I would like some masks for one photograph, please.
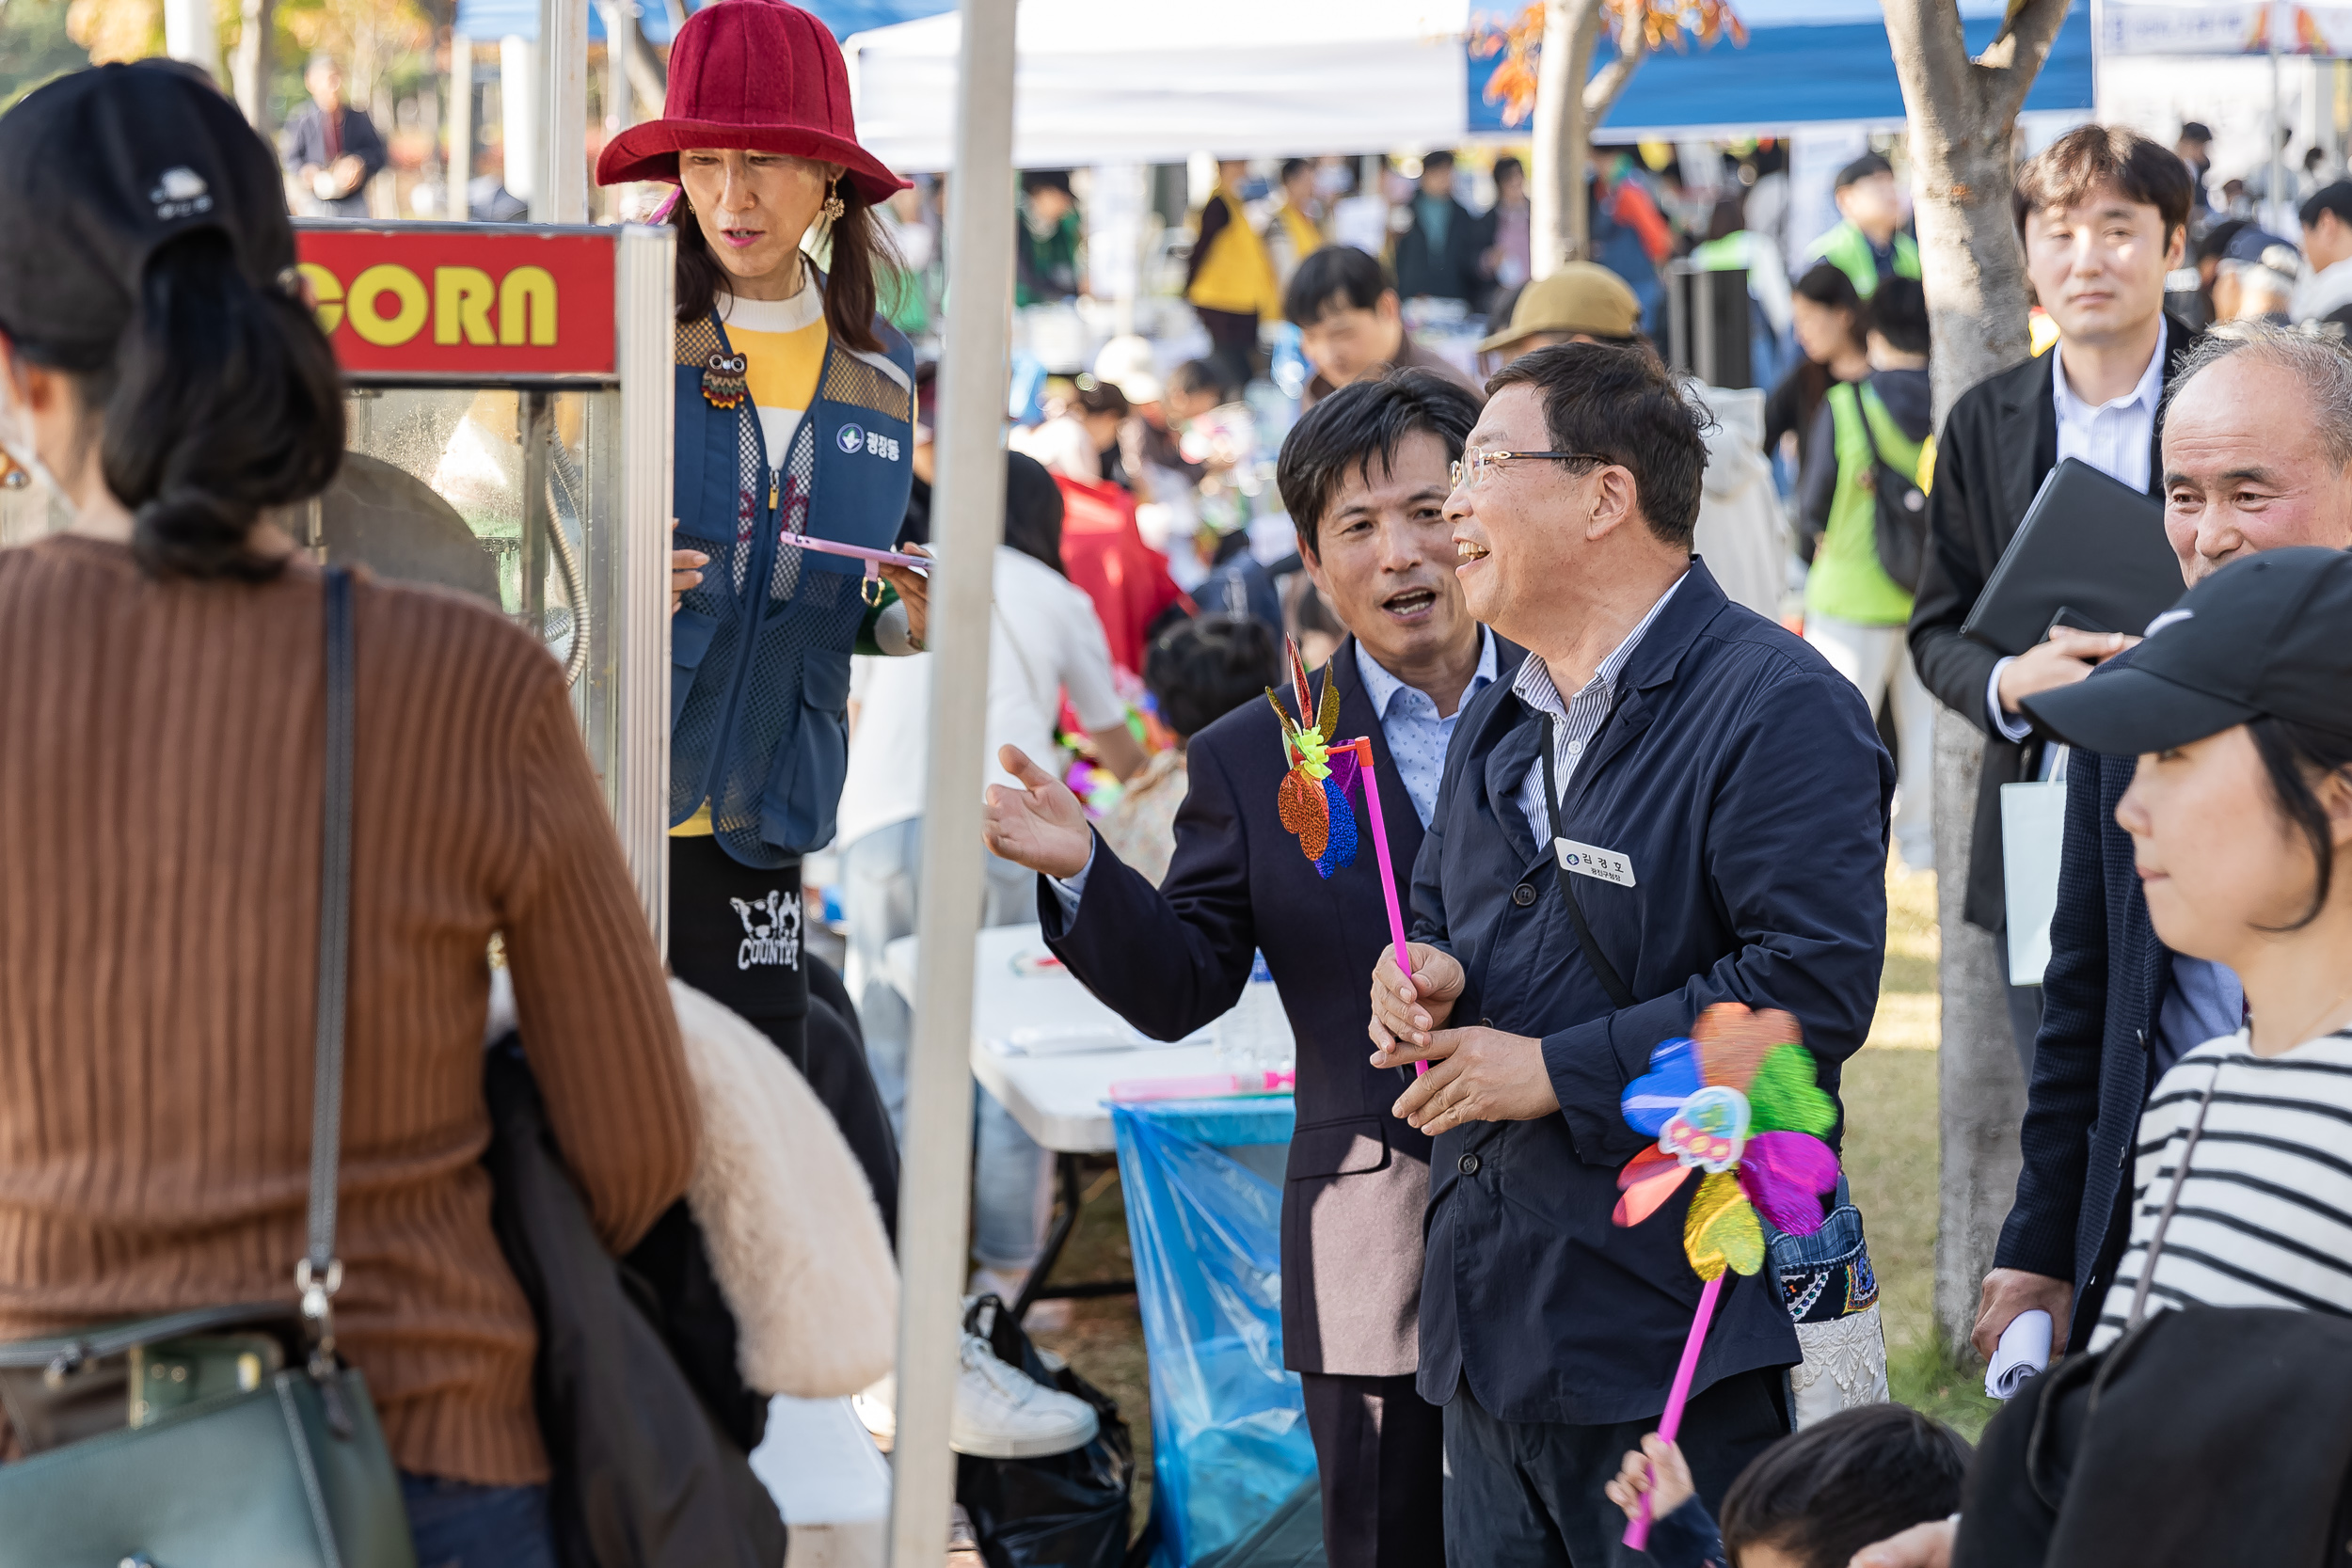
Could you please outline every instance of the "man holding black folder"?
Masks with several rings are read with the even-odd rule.
[[[2020,169],[2013,202],[2034,293],[2061,331],[2052,353],[1989,378],[1961,397],[1946,420],[1930,493],[1928,553],[1910,626],[1910,646],[1920,678],[1936,696],[1987,733],[1963,910],[1968,922],[1997,934],[2006,925],[1999,786],[2038,776],[2042,758],[2020,706],[2031,694],[2080,680],[2130,639],[2061,627],[2021,656],[2009,658],[1961,631],[2045,477],[2061,458],[2076,457],[2133,488],[2161,493],[2155,423],[2168,378],[2196,340],[2193,331],[2163,312],[2166,274],[2181,261],[2193,190],[2185,166],[2171,151],[2128,130],[2088,125],[2067,135]],[[2010,986],[2010,1012],[2020,1057],[2029,1065],[2042,1007],[2039,987]]]

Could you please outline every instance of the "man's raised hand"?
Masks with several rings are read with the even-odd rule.
[[[1065,784],[1033,762],[1018,748],[1009,744],[999,748],[999,765],[1020,782],[1020,789],[993,784],[984,794],[983,831],[987,847],[999,857],[1057,879],[1072,878],[1086,868],[1092,853],[1092,834],[1080,801]]]

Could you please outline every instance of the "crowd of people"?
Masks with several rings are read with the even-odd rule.
[[[1035,924],[1058,960],[1136,1030],[1164,1040],[1229,1011],[1263,965],[1295,1038],[1295,1128],[1280,1198],[1282,1363],[1296,1375],[1320,1468],[1324,1554],[1346,1565],[1622,1561],[1629,1518],[1653,1522],[1648,1560],[1741,1568],[2217,1561],[2191,1486],[2126,1497],[2135,1477],[2199,1473],[2201,1406],[2167,1428],[2107,1415],[2186,1367],[2223,1383],[2281,1343],[2307,1372],[2346,1354],[2326,1321],[2352,1316],[2352,182],[2318,184],[2302,202],[2302,249],[2217,212],[2193,161],[2121,128],[2071,131],[2019,166],[2013,214],[2050,347],[1964,392],[1934,429],[1930,301],[1894,166],[1859,158],[1836,177],[1837,222],[1791,276],[1738,197],[1714,204],[1701,237],[1668,226],[1646,175],[1613,157],[1595,172],[1595,259],[1530,277],[1522,171],[1499,165],[1486,212],[1457,200],[1454,159],[1427,155],[1383,248],[1332,243],[1320,166],[1285,166],[1270,222],[1222,165],[1187,262],[1207,353],[1167,369],[1122,340],[1008,436],[1004,537],[991,564],[983,922]],[[282,162],[199,75],[163,63],[98,68],[41,88],[0,119],[0,446],[72,525],[0,557],[0,1517],[74,1548],[128,1526],[91,1509],[81,1440],[283,1401],[295,1443],[343,1449],[322,1518],[373,1488],[419,1562],[532,1568],[570,1560],[585,1504],[545,1279],[520,1265],[493,1091],[500,1061],[524,1063],[613,1300],[653,1316],[694,1435],[667,1461],[714,1475],[758,1443],[765,1306],[743,1296],[726,1209],[743,1172],[712,1153],[731,1109],[779,1089],[818,1112],[779,1134],[837,1149],[878,1247],[898,1213],[909,1010],[885,974],[920,898],[929,726],[929,578],[902,559],[870,589],[857,567],[797,544],[927,552],[936,381],[892,314],[891,206],[909,188],[856,141],[842,63],[818,20],[780,0],[728,0],[682,25],[665,115],[614,136],[597,176],[675,183],[675,545],[666,981],[558,669],[492,608],[340,566],[320,567],[278,524],[334,479],[344,401],[295,267],[282,177],[350,200],[369,156],[326,60]],[[1626,1118],[1654,1050],[1788,1015],[1812,1055],[1784,1089],[1838,1127],[1840,1067],[1863,1045],[1879,1004],[1889,853],[1962,881],[1964,919],[2007,935],[2003,789],[2043,782],[2063,792],[2055,911],[2039,976],[2012,973],[2005,1000],[2026,1085],[2022,1171],[1974,1338],[1987,1358],[2042,1313],[2059,1360],[2027,1384],[1978,1448],[1887,1399],[1875,1281],[1856,1246],[1833,1257],[1775,1223],[1760,1270],[1708,1291],[1677,1431],[1661,1433],[1700,1292],[1683,1214],[1627,1224],[1621,1173],[1656,1142]],[[2162,533],[2185,592],[2125,627],[2058,623],[2010,652],[1977,633],[2003,594],[2067,606],[2089,584],[2002,572],[2046,482],[2065,464]],[[1276,805],[1295,760],[1280,686],[1286,641],[1306,648],[1339,734],[1366,736],[1390,861],[1315,864]],[[1052,1201],[1045,1154],[984,1089],[976,1097],[970,1294],[1032,1296]],[[1708,387],[1654,347],[1658,265],[1677,248],[1748,274],[1765,389]],[[1097,1432],[1095,1406],[1013,1366],[967,1327],[950,1435],[975,1458],[1051,1456]],[[1079,267],[1066,177],[1026,175],[1017,288],[1067,290]],[[2232,1463],[2256,1465],[2340,1415],[2337,1379],[2270,1377],[2265,1430],[2215,1427]],[[1932,840],[1935,705],[1985,735],[1964,853]],[[2342,1550],[2341,1472],[2280,1493],[2246,1551]],[[1262,321],[1296,327],[1308,375],[1295,425],[1261,432]],[[1416,341],[1404,301],[1452,298],[1491,314],[1468,365]],[[817,956],[811,858],[831,852],[850,941],[845,972]],[[682,1018],[718,1003],[763,1046],[729,1073]],[[219,1385],[160,1424],[140,1378]],[[895,1433],[887,1380],[858,1407],[879,1438]],[[1197,531],[1146,533],[1151,507],[1186,512]]]

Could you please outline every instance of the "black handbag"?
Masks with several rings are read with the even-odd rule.
[[[354,679],[350,576],[335,569],[325,577],[326,733],[313,1118],[307,1254],[295,1271],[299,1307],[267,1303],[205,1308],[0,1348],[0,1396],[28,1459],[0,1468],[0,1568],[115,1564],[172,1568],[416,1568],[399,1482],[361,1374],[337,1359],[331,1303],[343,1273],[335,1246],[350,923]]]

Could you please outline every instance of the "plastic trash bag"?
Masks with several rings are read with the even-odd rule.
[[[959,1454],[956,1499],[966,1511],[989,1568],[1120,1568],[1127,1551],[1134,1464],[1131,1437],[1114,1402],[1066,1366],[1049,1367],[994,1295],[981,1296],[967,1314],[965,1329],[987,1337],[996,1356],[1040,1384],[1083,1399],[1098,1413],[1099,1433],[1089,1444],[1064,1453],[1035,1458],[997,1460]]]
[[[1282,1367],[1279,1322],[1279,1188],[1222,1149],[1287,1141],[1293,1106],[1282,1100],[1114,1104],[1112,1110],[1149,1365],[1155,1473],[1153,1516],[1161,1540],[1153,1562],[1163,1568],[1207,1565],[1258,1531],[1317,1473],[1297,1376]]]

